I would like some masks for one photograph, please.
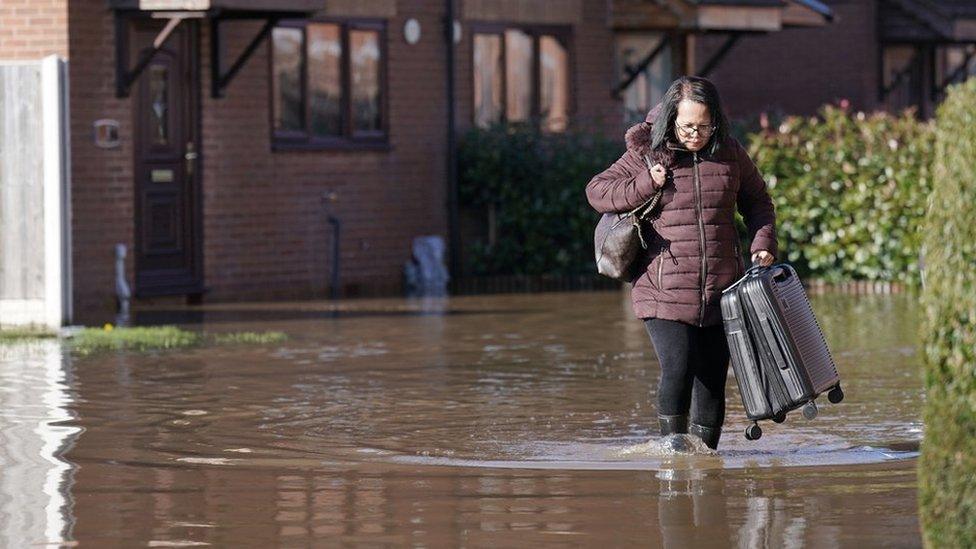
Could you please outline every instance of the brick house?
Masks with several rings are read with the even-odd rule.
[[[654,103],[675,75],[704,73],[718,83],[731,116],[746,116],[768,108],[811,114],[821,103],[847,97],[857,109],[898,108],[915,100],[928,112],[939,85],[973,72],[974,10],[966,0],[796,0],[457,0],[454,4],[453,89],[448,92],[447,2],[429,0],[3,0],[0,4],[0,60],[36,59],[53,53],[67,59],[69,80],[72,273],[74,322],[109,320],[115,308],[114,245],[127,244],[126,277],[133,287],[137,305],[159,299],[224,300],[322,297],[334,289],[344,296],[397,294],[413,237],[432,234],[457,237],[451,180],[448,95],[453,94],[455,132],[500,119],[536,119],[551,132],[582,122],[615,136]],[[341,223],[338,288],[331,287],[334,262],[330,216]]]

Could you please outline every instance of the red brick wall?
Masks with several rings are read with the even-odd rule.
[[[391,149],[387,151],[272,152],[270,143],[268,46],[261,46],[218,100],[210,97],[209,37],[204,26],[200,34],[204,252],[205,282],[210,300],[324,296],[331,266],[330,231],[321,195],[331,189],[339,193],[333,212],[343,221],[341,279],[346,295],[399,291],[403,263],[409,258],[412,237],[428,234],[447,235],[445,164],[444,48],[440,30],[443,3],[436,0],[399,1],[396,16],[388,20],[388,69]],[[133,186],[130,100],[114,98],[113,22],[103,0],[72,0],[68,11],[71,90],[75,300],[79,320],[108,319],[114,306],[113,245],[118,241],[133,246]],[[873,0],[834,4],[839,21],[825,29],[800,29],[744,38],[714,74],[733,117],[776,106],[791,112],[811,112],[824,101],[847,96],[858,109],[870,104],[874,92]],[[577,118],[622,139],[623,127],[620,101],[613,99],[613,35],[606,25],[606,2],[584,0],[573,33],[573,83]],[[469,127],[472,100],[470,26],[464,20],[464,39],[457,47],[457,119],[460,132]],[[122,148],[107,150],[95,148],[90,137],[93,120],[113,117],[121,122]],[[225,26],[225,56],[228,63],[256,32],[257,24],[236,22]],[[419,43],[409,47],[402,38],[403,23],[414,16],[424,29]],[[717,41],[701,43],[699,60]],[[131,256],[127,275],[133,279]]]
[[[68,42],[70,97],[72,191],[72,236],[74,299],[75,321],[80,322],[111,320],[115,307],[114,244],[125,243],[131,252],[134,242],[133,154],[131,132],[131,100],[115,98],[114,29],[113,20],[104,0],[71,0],[69,7],[69,38]],[[120,123],[121,148],[101,149],[93,145],[93,121],[102,118],[117,119]],[[132,255],[128,259],[130,284],[132,279]]]
[[[0,60],[36,60],[55,53],[63,57],[67,55],[67,0],[0,0]]]
[[[77,318],[108,318],[114,308],[113,245],[117,242],[132,244],[131,149],[129,145],[128,103],[114,100],[113,28],[104,0],[55,0],[0,0],[0,60],[37,60],[53,53],[68,58],[71,128],[72,204],[72,226],[75,309]],[[123,148],[111,151],[97,149],[92,144],[92,121],[105,117],[118,118],[122,123]]]
[[[268,47],[261,47],[218,100],[210,98],[209,35],[201,31],[203,195],[205,280],[211,300],[324,296],[331,267],[331,234],[321,197],[326,190],[336,190],[340,198],[333,211],[343,221],[341,281],[347,295],[399,291],[403,263],[410,257],[410,244],[414,236],[447,233],[444,142],[445,96],[441,72],[443,48],[434,30],[440,16],[438,2],[419,3],[388,23],[391,128],[390,151],[271,152],[269,136]],[[133,186],[130,100],[114,98],[114,64],[106,61],[114,59],[112,18],[100,0],[80,0],[71,2],[71,72],[75,303],[79,321],[109,320],[114,306],[112,249],[117,241],[133,247]],[[95,148],[91,139],[92,121],[106,116],[121,121],[122,148],[109,150]],[[227,63],[252,36],[257,27],[247,23],[231,23],[225,27]],[[405,48],[400,30],[406,17],[419,17],[426,32],[419,45]],[[134,280],[131,256],[128,263],[128,280]]]
[[[447,235],[445,164],[445,93],[442,75],[443,48],[437,32],[439,2],[400,2],[400,15],[388,21],[390,151],[358,151],[270,152],[268,47],[261,47],[232,82],[222,99],[203,98],[205,279],[213,299],[324,296],[331,268],[331,230],[321,196],[329,189],[339,193],[333,212],[342,220],[341,284],[346,295],[399,292],[403,263],[408,260],[413,237],[430,234]],[[238,52],[257,29],[253,24],[233,23],[227,27],[226,52]],[[419,44],[407,47],[402,38],[402,26],[407,17],[418,17],[425,32]],[[209,39],[205,32],[202,41],[203,89],[209,90]]]
[[[846,0],[827,2],[836,13],[835,22],[819,28],[794,28],[768,34],[742,37],[720,64],[709,76],[719,86],[729,117],[750,116],[766,109],[780,109],[789,114],[814,114],[821,104],[847,98],[853,109],[871,110],[877,107],[877,43],[875,19],[876,0]],[[720,35],[701,40],[697,50],[698,66],[702,66],[724,39]]]
[[[444,47],[440,31],[443,3],[436,0],[400,1],[387,27],[390,130],[390,151],[272,152],[270,140],[268,45],[259,48],[218,100],[210,97],[210,43],[206,25],[200,31],[203,198],[205,300],[325,296],[331,267],[331,231],[321,197],[329,189],[339,193],[333,212],[342,220],[341,279],[345,295],[400,292],[402,269],[415,236],[437,234],[447,237]],[[113,246],[117,242],[133,245],[132,100],[114,98],[113,21],[102,0],[72,0],[69,9],[75,285],[75,305],[79,322],[110,320],[114,305]],[[582,24],[575,29],[575,89],[578,114],[622,137],[619,103],[610,97],[613,53],[612,35],[605,25],[605,2],[590,0],[583,2]],[[463,40],[457,48],[457,118],[460,132],[470,125],[471,94],[469,41]],[[94,148],[91,137],[93,120],[112,117],[120,121],[123,147],[109,150]],[[224,26],[226,66],[258,30],[257,23],[232,22]],[[409,47],[402,38],[403,23],[410,17],[419,19],[423,31],[420,43]],[[133,280],[131,256],[128,263],[128,280]]]
[[[615,71],[615,51],[614,34],[607,24],[608,3],[604,1],[584,0],[583,5],[583,22],[575,31],[576,79],[578,118],[591,124],[594,129],[604,129],[610,136],[619,137],[622,148],[624,130],[623,100],[613,98],[611,92],[620,81]]]

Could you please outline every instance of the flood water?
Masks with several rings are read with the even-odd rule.
[[[657,362],[642,323],[632,317],[627,293],[599,292],[311,303],[233,304],[139,314],[142,323],[183,322],[184,327],[212,332],[281,330],[290,340],[266,346],[213,347],[147,354],[70,355],[54,341],[0,347],[3,405],[0,409],[0,544],[4,547],[282,547],[383,546],[442,547],[575,545],[669,547],[919,547],[915,465],[921,435],[921,379],[916,350],[918,317],[908,296],[813,296],[813,303],[843,379],[847,399],[838,406],[822,401],[818,418],[807,422],[798,411],[782,425],[763,422],[764,438],[750,443],[741,434],[747,424],[733,377],[729,379],[727,426],[717,455],[671,456],[655,443]]]

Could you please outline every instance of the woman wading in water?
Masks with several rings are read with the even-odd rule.
[[[587,200],[600,213],[629,211],[647,201],[661,187],[664,194],[644,225],[648,249],[641,254],[631,283],[633,311],[644,323],[662,368],[658,392],[658,413],[661,435],[687,433],[701,438],[708,447],[717,448],[725,415],[725,388],[730,357],[720,310],[721,292],[743,275],[745,269],[733,216],[737,207],[748,228],[752,261],[769,267],[778,253],[775,229],[775,212],[763,178],[741,144],[729,134],[729,125],[713,82],[699,77],[680,77],[671,86],[660,103],[650,110],[644,122],[631,127],[625,134],[626,152],[607,169],[593,177],[586,187]],[[644,160],[645,153],[650,158],[651,170]]]

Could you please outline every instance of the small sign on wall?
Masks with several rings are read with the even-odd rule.
[[[414,18],[410,18],[405,22],[403,32],[405,41],[411,45],[417,44],[419,42],[421,35],[421,27],[419,21]]]
[[[119,130],[119,121],[112,119],[99,119],[94,122],[94,139],[96,147],[108,149],[117,148],[120,146]]]

